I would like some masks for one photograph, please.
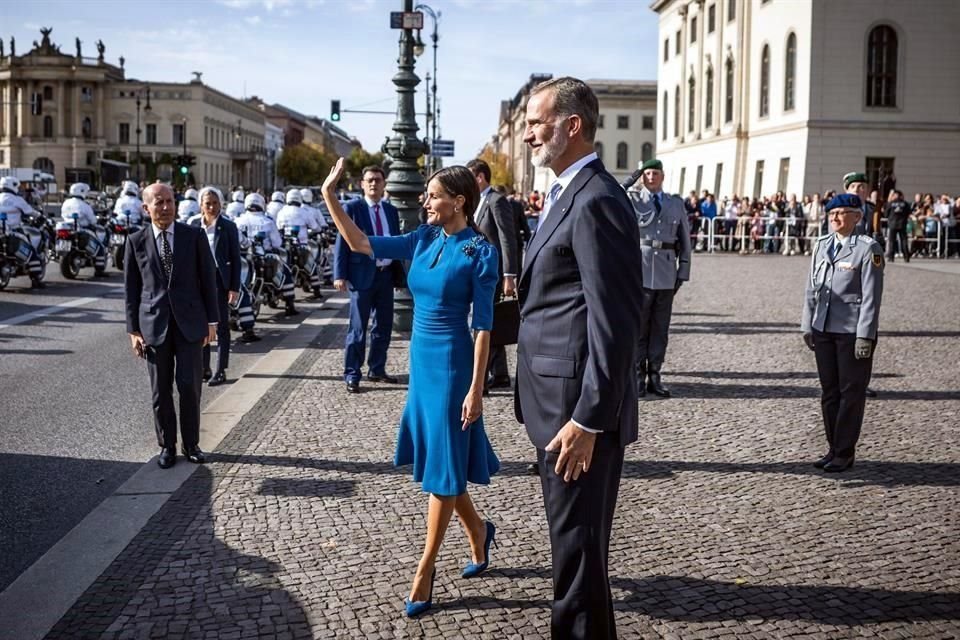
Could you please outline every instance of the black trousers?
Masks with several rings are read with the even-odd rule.
[[[199,444],[200,405],[202,382],[202,342],[188,342],[180,331],[171,313],[170,321],[164,342],[160,345],[147,347],[146,355],[153,396],[153,406],[158,446],[175,448],[177,441],[177,419],[173,398],[173,385],[175,381],[179,397],[180,419],[180,431],[183,447],[188,448]]]
[[[217,364],[216,371],[224,371],[228,368],[231,339],[229,320],[230,316],[228,297],[228,292],[220,286],[218,281],[217,290],[217,301],[219,317],[217,332],[218,345],[217,350]],[[211,348],[208,344],[203,349],[203,370],[210,370]]]
[[[905,228],[889,229],[886,244],[886,259],[891,262],[894,261],[895,255],[897,248],[897,244],[899,241],[899,247],[905,262],[909,262],[910,258],[910,251]]]
[[[487,370],[487,375],[495,377],[509,377],[507,358],[505,346],[494,346],[490,347]]]
[[[661,365],[664,360],[668,342],[668,335],[675,292],[673,289],[650,289],[643,287],[641,297],[641,311],[639,321],[639,332],[637,357],[640,362],[645,360],[654,365]]]
[[[554,595],[551,623],[551,636],[554,640],[565,639],[599,640],[616,638],[616,629],[608,573],[608,558],[609,544],[624,457],[624,448],[620,446],[617,434],[599,434],[596,439],[592,463],[589,472],[580,476],[578,480],[567,483],[554,471],[558,454],[538,449],[537,457],[551,542]]]
[[[852,334],[825,333],[814,331],[815,357],[822,391],[821,396],[822,414],[829,450],[835,457],[853,457],[861,430],[866,399],[866,388],[871,376],[873,358],[857,360],[854,355],[856,336]]]

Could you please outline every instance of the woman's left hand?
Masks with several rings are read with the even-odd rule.
[[[472,388],[468,393],[462,405],[462,413],[461,418],[463,422],[462,429],[464,431],[482,415],[482,390],[475,391]]]

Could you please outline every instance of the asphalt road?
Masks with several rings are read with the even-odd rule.
[[[153,430],[150,387],[144,363],[132,356],[125,330],[122,275],[110,266],[108,278],[93,279],[91,269],[85,269],[77,281],[64,280],[54,262],[48,269],[48,288],[30,292],[27,278],[15,278],[0,295],[0,550],[0,592],[158,451]],[[227,379],[236,379],[307,315],[284,319],[281,313],[265,308],[256,329],[265,340],[248,345],[234,343]],[[203,389],[204,407],[230,386]],[[300,302],[305,312],[320,305]]]

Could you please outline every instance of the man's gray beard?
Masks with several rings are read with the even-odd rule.
[[[531,154],[531,162],[534,167],[541,168],[549,167],[555,159],[565,151],[566,147],[566,142],[559,127],[555,127],[553,135],[545,144],[540,147],[539,154],[535,153]]]

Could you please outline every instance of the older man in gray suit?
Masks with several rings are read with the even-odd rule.
[[[818,374],[822,389],[821,400],[823,418],[829,450],[813,465],[828,472],[841,472],[853,466],[855,451],[863,420],[867,386],[872,369],[874,347],[876,342],[883,283],[884,258],[881,246],[870,236],[857,233],[856,228],[862,214],[862,202],[856,195],[844,193],[834,197],[825,208],[833,232],[821,238],[814,252],[805,293],[801,327],[806,345],[815,352]]]
[[[688,219],[682,199],[662,193],[663,167],[658,159],[650,159],[641,166],[642,190],[629,192],[640,230],[643,285],[637,356],[638,391],[642,397],[647,391],[664,398],[670,397],[670,391],[661,384],[661,370],[665,357],[674,296],[683,282],[689,280],[692,249]]]

